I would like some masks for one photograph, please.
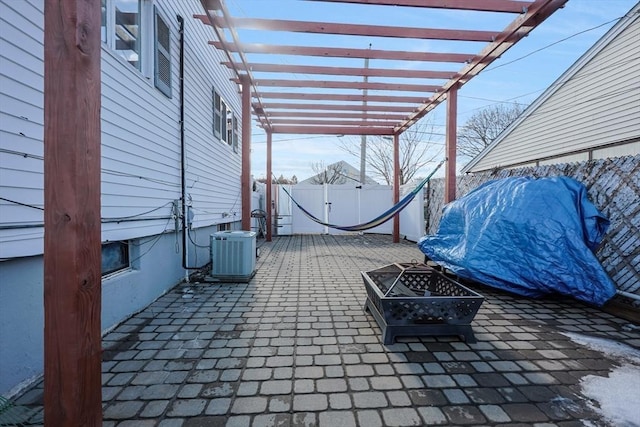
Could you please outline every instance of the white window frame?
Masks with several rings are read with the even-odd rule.
[[[155,52],[155,29],[153,4],[151,0],[139,0],[139,12],[140,16],[139,21],[138,37],[139,55],[137,67],[125,59],[115,48],[116,43],[115,26],[116,15],[115,4],[115,0],[102,0],[105,13],[103,17],[104,29],[102,33],[102,42],[106,45],[116,58],[129,65],[132,69],[136,69],[148,79],[153,76],[153,72]]]
[[[235,115],[227,103],[218,91],[213,86],[212,91],[212,120],[213,124],[212,128],[214,137],[220,141],[226,143],[230,146],[233,146],[233,118]],[[219,107],[218,105],[217,99],[219,102]]]
[[[232,146],[234,153],[238,153],[239,151],[239,136],[238,123],[238,119],[237,115],[233,114],[232,123],[233,130],[232,139]]]

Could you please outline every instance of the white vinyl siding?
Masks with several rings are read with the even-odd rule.
[[[148,77],[129,65],[103,44],[101,61],[102,83],[101,134],[102,218],[111,221],[102,224],[102,241],[135,239],[174,229],[173,202],[181,198],[180,159],[180,94],[176,86],[170,99],[154,86],[153,73]],[[178,82],[179,38],[177,14],[185,19],[185,124],[187,200],[195,212],[194,228],[239,220],[241,211],[240,194],[240,159],[227,144],[212,144],[212,113],[209,93],[212,82],[233,111],[241,111],[237,84],[230,81],[230,71],[219,63],[225,58],[206,42],[212,38],[212,29],[191,17],[204,11],[199,0],[179,1],[157,0],[152,3],[157,7],[170,30],[171,81]],[[0,197],[43,208],[43,78],[43,2],[36,0],[0,0],[0,127]],[[43,228],[7,228],[11,225],[43,224],[43,210],[25,207],[0,199],[0,258],[36,255],[43,252]],[[149,220],[113,222],[116,218],[136,216],[151,211],[143,216]]]
[[[497,166],[506,167],[510,165],[584,152],[607,145],[636,140],[640,137],[640,86],[638,78],[640,74],[640,19],[636,13],[635,20],[603,48],[580,69],[569,77],[561,77],[555,84],[555,92],[534,109],[527,110],[522,121],[507,134],[472,167],[471,171],[487,170]]]

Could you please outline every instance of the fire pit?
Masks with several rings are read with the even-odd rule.
[[[385,345],[392,344],[397,336],[459,335],[467,342],[475,343],[476,341],[470,324],[483,302],[483,297],[435,269],[422,263],[395,263],[367,272],[361,272],[367,293],[367,299],[364,308],[370,310],[383,332],[383,341]]]

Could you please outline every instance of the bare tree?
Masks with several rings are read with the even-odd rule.
[[[473,114],[466,122],[460,130],[458,134],[458,138],[457,149],[459,154],[473,158],[481,152],[494,141],[496,137],[514,121],[524,110],[525,106],[521,104],[513,103],[515,104],[498,104],[484,108]]]
[[[298,182],[296,175],[294,175],[290,178],[286,178],[281,174],[279,178],[272,177],[271,182],[273,184],[297,184]],[[268,180],[265,178],[259,178],[254,181],[256,181],[262,183],[267,183]]]
[[[438,154],[433,151],[434,145],[431,140],[434,134],[435,136],[433,123],[428,118],[424,118],[401,134],[399,143],[400,159],[400,185],[410,182],[421,168],[434,161]],[[367,138],[367,147],[366,164],[374,173],[384,179],[387,185],[392,185],[394,177],[393,160],[393,141],[388,137],[373,136]],[[353,156],[360,156],[360,145],[352,144],[347,142],[340,144],[341,148]]]
[[[320,161],[311,164],[311,168],[316,174],[312,179],[312,184],[344,184],[346,181],[346,179],[342,172],[342,166],[341,162],[339,162],[325,166],[324,162]]]

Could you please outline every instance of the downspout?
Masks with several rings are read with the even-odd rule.
[[[180,109],[180,124],[181,182],[182,242],[182,266],[185,274],[184,278],[185,282],[189,283],[189,274],[188,270],[195,270],[201,267],[192,267],[188,266],[188,238],[187,215],[187,208],[186,197],[187,193],[186,176],[186,171],[185,167],[186,163],[185,125],[184,102],[184,19],[181,15],[177,15],[177,20],[179,24],[179,79],[180,97],[179,101]]]

